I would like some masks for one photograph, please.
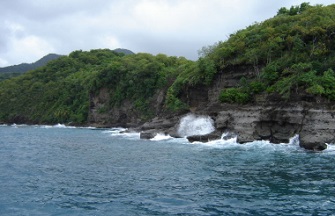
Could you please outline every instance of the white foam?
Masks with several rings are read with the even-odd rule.
[[[126,138],[129,139],[140,139],[140,133],[132,132],[129,133],[127,132],[125,133],[121,133],[118,135]]]
[[[196,116],[192,114],[188,114],[188,115],[182,118],[180,122],[178,130],[178,134],[183,137],[187,136],[198,135],[203,135],[208,134],[214,131],[215,129],[214,125],[214,121],[208,116]]]
[[[229,139],[225,140],[224,139],[216,140],[204,143],[200,142],[195,142],[189,144],[191,144],[200,146],[208,148],[232,149],[240,149],[244,151],[260,150],[264,150],[272,152],[275,151],[295,151],[299,150],[303,151],[303,150],[299,145],[299,137],[300,136],[296,135],[295,136],[291,138],[289,143],[274,144],[267,140],[259,140],[241,144],[237,142],[237,137],[233,137]],[[223,138],[228,135],[224,133],[221,137]],[[335,145],[334,148],[335,150]]]
[[[289,143],[290,145],[294,145],[299,146],[300,140],[299,141],[299,136],[297,133],[296,135],[291,138],[290,137]]]
[[[39,127],[47,129],[54,127],[50,125],[42,125],[40,126]]]
[[[107,130],[103,130],[102,133],[114,134],[119,135],[121,133],[126,131],[128,129],[122,128],[111,128]]]
[[[26,127],[29,125],[25,124],[17,124],[13,123],[13,124],[9,126],[16,128],[22,127]]]
[[[161,134],[160,133],[158,134],[153,138],[149,140],[154,141],[160,141],[172,139],[174,138],[169,135]]]
[[[58,124],[52,126],[55,128],[67,128],[67,126],[63,124],[58,123]]]
[[[90,129],[93,130],[98,128],[92,126],[88,126],[86,127],[78,127],[81,128],[86,129]]]
[[[236,142],[236,137],[233,138],[225,140],[223,139],[215,140],[207,142],[195,142],[191,143],[193,144],[206,147],[213,148],[230,148],[235,147],[241,145]]]
[[[335,154],[335,144],[331,143],[330,144],[326,143],[327,145],[327,149],[326,149],[323,151],[322,152],[330,154]]]
[[[125,138],[130,139],[140,139],[140,133],[136,132],[128,132],[126,128],[111,128],[111,129],[103,131],[102,133],[110,134],[110,136],[116,136]]]
[[[42,125],[39,127],[47,129],[54,128],[61,128],[65,129],[68,128],[72,129],[77,127],[73,126],[66,126],[65,124],[61,124],[59,123],[55,125]]]

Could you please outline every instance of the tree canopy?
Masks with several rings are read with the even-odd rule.
[[[86,52],[79,50],[50,62],[45,66],[0,83],[0,120],[7,122],[53,123],[62,122],[66,123],[71,122],[79,124],[87,122],[89,107],[89,94],[97,92],[102,88],[107,88],[111,92],[110,97],[110,103],[106,109],[119,106],[125,100],[129,100],[136,104],[136,108],[146,114],[145,116],[150,115],[151,111],[148,105],[148,101],[158,89],[167,85],[169,79],[174,79],[184,64],[192,63],[184,58],[171,57],[161,54],[155,56],[143,53],[131,55],[112,51],[107,49],[101,50],[93,50]]]
[[[328,85],[334,75],[335,65],[335,5],[324,6],[320,5],[312,6],[308,3],[303,3],[299,6],[293,6],[289,9],[285,8],[280,8],[276,16],[263,22],[254,24],[231,35],[227,41],[218,43],[208,49],[210,51],[205,53],[205,61],[210,61],[214,62],[217,72],[221,72],[230,67],[234,67],[242,65],[261,70],[253,80],[248,80],[249,84],[259,82],[257,92],[254,92],[250,85],[248,88],[240,87],[236,90],[241,93],[246,93],[250,96],[253,94],[265,91],[269,93],[279,93],[284,98],[289,98],[291,92],[298,90],[307,94],[315,94],[323,96],[331,100],[334,100],[335,89]],[[224,99],[226,94],[224,91],[221,98],[222,102],[233,101]],[[252,97],[245,97],[244,102],[248,102]]]

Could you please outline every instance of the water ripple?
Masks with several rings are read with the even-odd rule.
[[[335,210],[335,182],[335,170],[333,166],[335,159],[330,151],[314,155],[293,145],[276,145],[265,142],[256,142],[243,145],[228,142],[212,145],[189,144],[179,140],[143,141],[134,136],[126,137],[97,130],[56,127],[45,128],[24,126],[20,127],[1,126],[0,131],[0,181],[2,185],[0,189],[0,215],[331,215]]]

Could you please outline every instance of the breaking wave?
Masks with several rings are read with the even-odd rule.
[[[214,121],[208,116],[197,116],[192,114],[188,114],[188,115],[182,118],[178,129],[178,134],[183,137],[187,136],[198,135],[205,135],[210,133],[214,131],[215,129],[214,125]]]
[[[149,140],[154,141],[160,141],[172,139],[174,138],[169,135],[167,135],[159,133],[153,138]]]

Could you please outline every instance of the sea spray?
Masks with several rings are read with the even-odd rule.
[[[180,122],[178,130],[178,134],[183,137],[188,136],[199,135],[203,135],[208,134],[214,131],[215,129],[214,125],[214,121],[208,116],[197,116],[193,114],[188,114],[188,115],[182,118]]]
[[[169,135],[167,135],[159,133],[153,138],[149,140],[154,141],[161,141],[171,139],[173,138]]]

